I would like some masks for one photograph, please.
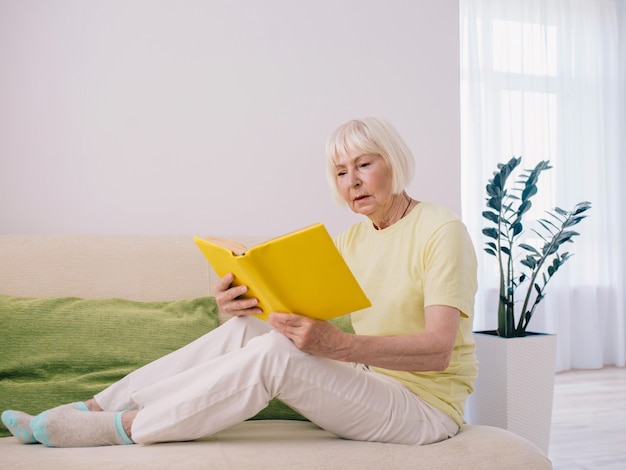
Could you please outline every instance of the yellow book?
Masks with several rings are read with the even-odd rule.
[[[321,223],[264,242],[249,249],[242,245],[225,239],[194,237],[194,240],[217,274],[222,277],[231,271],[235,277],[234,285],[247,285],[249,290],[244,297],[257,298],[263,313],[257,316],[266,321],[270,312],[294,313],[325,321],[364,308],[371,305],[325,228]]]

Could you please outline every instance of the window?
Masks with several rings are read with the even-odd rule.
[[[531,329],[559,334],[558,370],[626,363],[626,255],[621,238],[626,229],[624,180],[626,176],[624,129],[624,98],[626,67],[623,45],[626,9],[622,0],[583,0],[564,4],[550,0],[518,1],[484,0],[460,0],[461,99],[461,169],[463,218],[473,239],[479,261],[479,290],[476,301],[475,329],[493,329],[496,321],[494,311],[498,293],[495,261],[483,251],[485,240],[482,234],[486,183],[498,164],[514,156],[522,156],[522,168],[531,168],[540,160],[549,160],[554,168],[542,174],[540,185],[529,220],[544,216],[544,211],[559,206],[567,210],[585,199],[594,205],[587,220],[575,229],[581,233],[570,249],[575,255],[553,280],[539,314],[532,318]]]

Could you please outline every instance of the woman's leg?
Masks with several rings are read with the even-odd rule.
[[[132,425],[132,439],[139,443],[191,440],[212,434],[253,416],[266,406],[271,398],[278,398],[320,426],[342,437],[351,439],[409,444],[422,444],[441,440],[455,434],[458,428],[451,418],[426,404],[395,380],[348,364],[317,357],[300,351],[285,337],[275,331],[249,341],[244,347],[186,370],[176,375],[135,392],[132,398],[141,406]]]

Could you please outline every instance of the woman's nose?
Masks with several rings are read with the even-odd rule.
[[[353,172],[349,173],[349,178],[350,186],[353,187],[359,187],[361,183],[359,178],[357,174]]]

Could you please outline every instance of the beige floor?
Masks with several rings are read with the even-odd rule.
[[[549,455],[553,462],[555,470],[626,470],[626,368],[608,367],[600,370],[578,370],[563,372],[556,375],[551,440]]]

